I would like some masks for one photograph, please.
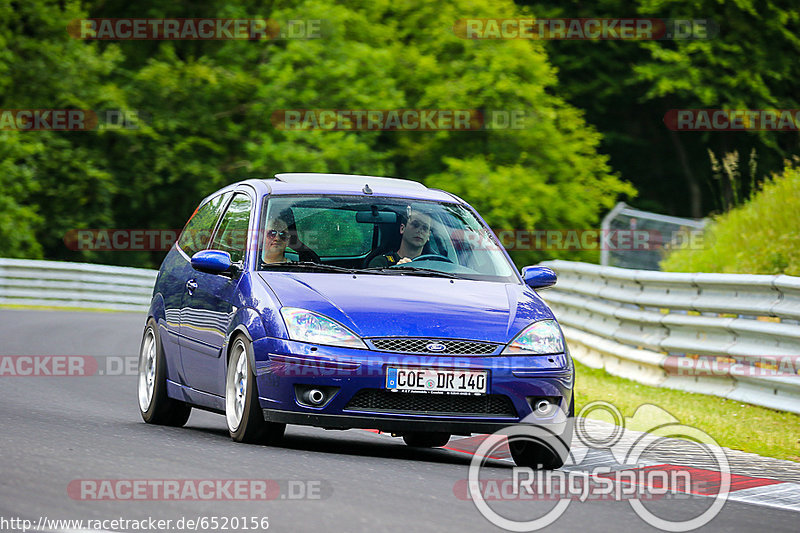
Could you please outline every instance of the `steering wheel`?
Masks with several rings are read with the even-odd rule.
[[[454,263],[451,259],[445,256],[438,254],[432,253],[424,254],[412,259],[412,263],[413,262],[421,260],[425,260],[440,261]]]

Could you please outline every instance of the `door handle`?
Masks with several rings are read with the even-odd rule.
[[[197,287],[197,283],[194,279],[190,279],[186,284],[187,292],[188,290],[189,295],[192,295],[195,289],[196,291]]]

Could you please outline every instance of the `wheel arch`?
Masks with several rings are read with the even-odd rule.
[[[153,295],[146,319],[145,324],[151,317],[155,320],[157,325],[162,325],[166,320],[165,302],[161,293],[157,293]]]
[[[226,371],[231,352],[233,341],[237,335],[243,335],[252,344],[254,340],[267,336],[260,315],[256,309],[248,307],[242,307],[236,313],[230,325],[224,349]],[[251,368],[256,369],[256,364],[254,350],[249,350],[248,355],[249,361]]]

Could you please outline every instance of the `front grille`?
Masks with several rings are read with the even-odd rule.
[[[449,415],[499,417],[517,417],[516,412],[510,399],[504,395],[485,395],[477,396],[446,394],[437,394],[406,392],[396,392],[380,389],[362,389],[352,398],[345,408],[347,410],[436,415]]]
[[[369,339],[378,351],[402,353],[427,354],[472,355],[490,355],[497,349],[498,345],[486,342],[457,340],[391,337],[389,338],[375,338]],[[427,347],[432,344],[440,344],[445,346],[445,350],[434,351]]]

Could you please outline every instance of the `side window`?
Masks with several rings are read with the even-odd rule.
[[[229,252],[232,262],[242,261],[247,243],[248,229],[252,204],[251,200],[247,195],[239,193],[235,195],[223,217],[218,229],[212,241],[210,248]]]
[[[198,208],[187,223],[176,244],[190,257],[200,250],[206,249],[216,222],[219,217],[222,208],[230,197],[231,193],[226,193],[213,198]]]

